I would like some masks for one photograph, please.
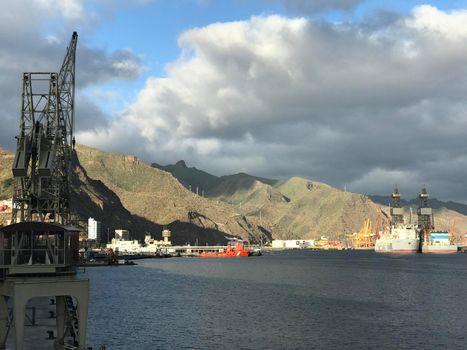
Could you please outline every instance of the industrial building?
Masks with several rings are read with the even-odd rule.
[[[129,241],[130,239],[130,235],[128,230],[121,229],[117,229],[114,231],[115,235],[115,239],[118,240]]]
[[[146,235],[143,245],[138,242],[138,240],[130,240],[130,235],[128,230],[117,229],[119,230],[115,230],[115,237],[106,247],[113,250],[116,254],[154,254],[160,251],[162,246],[166,247],[171,246],[171,240],[170,242],[171,233],[169,229],[164,229],[162,233],[163,239],[159,240],[153,239],[150,235]]]
[[[171,235],[171,231],[167,229],[162,230],[162,235],[163,239],[161,240],[157,240],[152,238],[151,235],[146,235],[145,238],[145,246],[149,246],[153,245],[158,246],[171,246],[171,242],[170,239]]]

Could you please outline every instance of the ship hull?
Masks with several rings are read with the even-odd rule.
[[[414,225],[401,225],[397,227],[392,226],[390,232],[377,239],[375,243],[375,252],[385,253],[404,254],[411,254],[418,253],[420,248],[420,244],[419,233],[417,229]]]
[[[384,242],[377,242],[375,245],[375,252],[382,253],[407,254],[413,254],[419,251],[419,239],[391,239]]]
[[[246,257],[250,256],[249,252],[247,251],[244,251],[240,252],[236,252],[235,254],[217,253],[201,253],[197,255],[197,257],[204,258],[231,258],[242,257]]]
[[[231,242],[228,246],[226,250],[218,252],[208,253],[201,253],[197,255],[197,257],[204,258],[227,258],[246,257],[250,256],[251,252],[250,250],[245,248],[242,241],[237,241],[237,242],[234,246]]]
[[[452,254],[457,253],[458,249],[457,246],[453,245],[425,245],[423,246],[422,247],[422,253],[427,254]]]

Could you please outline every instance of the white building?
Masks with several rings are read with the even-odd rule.
[[[272,248],[275,249],[302,249],[309,248],[314,246],[314,240],[273,240],[272,243]]]
[[[122,240],[114,238],[111,242],[106,245],[106,247],[112,249],[115,253],[120,254],[138,254],[142,252],[142,248],[141,246],[137,240]]]
[[[129,240],[129,231],[125,230],[115,230],[115,237],[106,247],[111,249],[118,254],[149,254],[151,255],[159,252],[166,247],[171,246],[170,238],[171,234],[170,230],[165,229],[162,234],[164,240],[157,240],[153,239],[150,235],[146,235],[143,245],[138,242],[138,240]]]
[[[94,219],[90,217],[88,220],[88,239],[97,240],[95,241],[100,242],[101,236],[101,222]]]

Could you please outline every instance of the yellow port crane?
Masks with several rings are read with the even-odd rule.
[[[371,226],[371,222],[369,218],[367,218],[364,222],[359,232],[356,232],[352,234],[347,235],[347,237],[351,240],[352,244],[353,247],[357,249],[362,248],[370,248],[374,246],[374,236],[372,232]]]

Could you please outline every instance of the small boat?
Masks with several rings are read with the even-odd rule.
[[[195,256],[205,258],[226,258],[243,257],[247,257],[251,255],[251,251],[245,248],[244,242],[242,240],[238,240],[234,239],[236,240],[231,240],[228,244],[227,249],[219,252],[205,253],[201,253]]]
[[[262,250],[260,248],[256,248],[256,249],[251,250],[250,255],[251,256],[262,256]]]

